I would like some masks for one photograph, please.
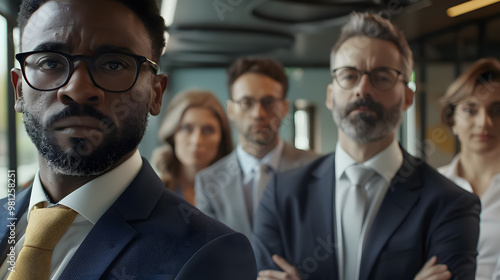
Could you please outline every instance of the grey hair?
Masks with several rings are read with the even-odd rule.
[[[393,43],[398,49],[402,57],[402,70],[403,76],[406,81],[409,81],[413,68],[414,63],[412,52],[402,31],[395,26],[388,20],[377,14],[369,13],[361,13],[353,12],[347,24],[343,26],[340,36],[335,45],[333,46],[330,57],[331,67],[334,65],[334,61],[337,51],[344,42],[353,37],[364,37],[380,39]]]

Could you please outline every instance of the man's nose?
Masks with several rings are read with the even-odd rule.
[[[364,73],[363,75],[362,73],[358,83],[354,88],[356,96],[358,96],[361,98],[365,98],[370,95],[373,90],[373,86],[371,82],[368,74]]]
[[[72,102],[87,105],[94,105],[98,104],[104,100],[104,91],[96,86],[92,80],[86,63],[78,63],[75,67],[73,72],[67,84],[59,89],[57,94],[60,101],[65,104],[74,103]]]
[[[263,105],[261,101],[257,99],[250,110],[251,115],[254,117],[258,117],[263,116],[266,114],[266,110]]]

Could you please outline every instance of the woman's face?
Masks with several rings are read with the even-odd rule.
[[[455,135],[457,135],[461,143],[461,150],[463,151],[480,153],[485,152],[490,152],[496,149],[500,149],[500,83],[488,83],[477,87],[473,95],[461,101],[457,105],[454,116],[454,125],[452,128]]]
[[[186,110],[182,118],[178,129],[174,136],[175,148],[175,153],[182,165],[196,168],[196,170],[200,170],[208,166],[216,158],[222,135],[220,123],[212,111],[208,109],[195,107]]]

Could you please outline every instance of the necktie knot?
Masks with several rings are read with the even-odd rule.
[[[16,267],[14,271],[10,273],[8,280],[40,279],[49,280],[52,251],[64,233],[72,223],[77,214],[74,210],[57,206],[49,208],[38,208],[36,205],[30,213],[29,219],[25,234],[25,239],[23,247],[20,252],[16,263]]]
[[[30,213],[29,223],[26,231],[25,244],[24,246],[29,246],[47,250],[52,250],[72,222],[75,218],[77,214],[74,210],[60,207],[40,208],[35,207]]]
[[[375,173],[375,171],[367,167],[360,165],[355,165],[350,167],[345,170],[345,173],[351,184],[357,187],[363,187],[368,181]]]

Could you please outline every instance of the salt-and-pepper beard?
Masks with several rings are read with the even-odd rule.
[[[350,103],[344,107],[340,107],[333,103],[333,117],[335,122],[346,135],[351,139],[360,143],[365,143],[377,141],[387,136],[388,134],[393,133],[400,124],[402,119],[402,106],[403,98],[401,98],[399,102],[388,110],[384,110],[384,108],[381,104],[368,99],[360,99]],[[357,109],[360,107],[365,107],[374,112],[358,112],[352,117],[348,116],[352,111]],[[376,116],[372,116],[375,112]]]

